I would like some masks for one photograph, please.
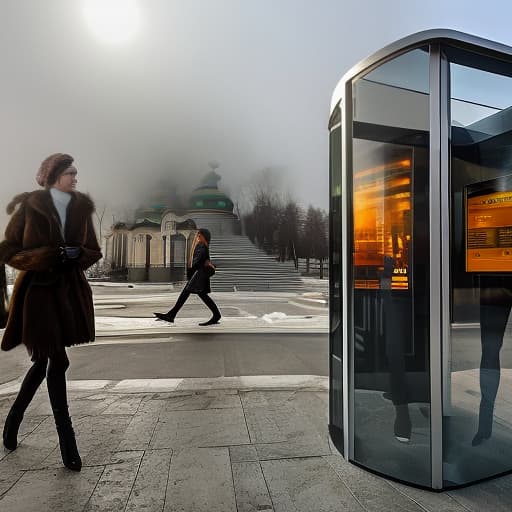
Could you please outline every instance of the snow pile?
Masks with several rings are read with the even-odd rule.
[[[273,313],[266,314],[261,317],[262,319],[263,320],[269,323],[273,323],[275,321],[283,320],[288,316],[284,313],[280,312],[271,312]]]

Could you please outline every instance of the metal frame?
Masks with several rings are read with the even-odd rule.
[[[419,47],[429,46],[430,103],[429,194],[429,255],[430,261],[429,296],[431,424],[431,487],[439,491],[443,486],[443,416],[450,413],[450,337],[450,146],[450,102],[449,63],[443,55],[443,44],[459,48],[495,59],[512,62],[512,47],[453,30],[435,29],[417,33],[390,44],[351,68],[339,82],[332,97],[331,112],[339,106],[341,110],[342,140],[342,155],[341,242],[342,286],[343,388],[343,440],[345,459],[354,459],[354,364],[351,351],[353,346],[352,295],[349,290],[352,280],[351,240],[348,235],[352,220],[351,203],[351,180],[346,170],[352,168],[352,123],[346,123],[353,118],[352,85],[354,79],[391,60],[402,54]]]
[[[348,239],[348,204],[347,199],[348,187],[346,170],[352,161],[348,156],[352,141],[352,128],[348,127],[346,121],[352,117],[352,104],[351,85],[346,83],[345,100],[341,102],[342,144],[342,155],[341,162],[342,166],[341,187],[342,192],[341,197],[342,226],[341,247],[342,275],[342,325],[343,359],[342,363],[343,375],[343,420],[344,452],[347,459],[352,458],[354,453],[353,430],[354,426],[353,403],[351,399],[351,390],[353,390],[353,364],[351,364],[350,350],[351,342],[346,342],[352,329],[349,329],[348,286],[349,281],[348,268],[348,253],[347,249]]]
[[[393,58],[400,54],[417,47],[435,43],[445,43],[472,51],[486,54],[491,57],[498,59],[510,61],[512,58],[512,47],[476,36],[453,30],[445,29],[432,29],[413,34],[392,43],[364,59],[351,68],[347,73],[345,73],[337,85],[331,99],[331,112],[345,95],[345,86],[358,74],[369,71],[373,67]]]
[[[443,344],[442,331],[442,277],[443,271],[441,265],[442,239],[441,231],[442,219],[445,215],[441,210],[442,206],[441,191],[441,132],[440,128],[441,120],[441,52],[439,44],[431,44],[430,49],[430,101],[429,198],[429,261],[430,265],[429,285],[430,289],[429,308],[430,369],[431,451],[431,484],[434,489],[441,489],[443,481],[442,474],[442,370],[441,348]],[[433,342],[439,339],[439,343]]]

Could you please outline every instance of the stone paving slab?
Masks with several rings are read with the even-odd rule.
[[[443,493],[436,493],[400,484],[396,482],[388,481],[389,485],[404,496],[412,500],[423,508],[421,509],[430,512],[468,512],[468,509],[456,500],[449,492]]]
[[[179,512],[252,512],[263,511],[286,512],[388,512],[499,512],[512,510],[512,476],[503,477],[462,489],[441,493],[428,492],[396,483],[371,474],[345,461],[337,452],[329,438],[327,430],[327,391],[292,388],[277,390],[195,389],[160,392],[113,392],[117,382],[102,387],[88,386],[70,392],[70,408],[84,465],[81,474],[63,468],[52,415],[44,414],[46,395],[40,393],[25,417],[20,433],[18,449],[12,453],[0,448],[0,511],[18,511],[59,512],[124,511]],[[5,417],[13,398],[13,394],[2,394],[0,398],[0,424]]]
[[[101,467],[86,467],[79,473],[70,472],[65,469],[33,471],[27,471],[7,493],[3,495],[0,501],[0,510],[7,512],[33,512],[52,511],[81,512],[86,509],[88,503],[103,470]]]
[[[232,466],[233,480],[236,498],[237,512],[270,511],[274,510],[272,500],[259,462],[240,462],[236,463],[231,461]]]
[[[159,511],[163,510],[165,503],[172,454],[172,450],[165,449],[163,450],[146,450],[142,459],[136,479],[131,491],[126,507],[126,512]]]
[[[167,497],[164,512],[189,512],[236,511],[236,503],[232,472],[229,457],[229,452],[227,448],[189,448],[189,449],[177,451],[173,456],[167,491]]]
[[[197,447],[227,446],[233,444],[245,444],[250,442],[242,409],[237,409],[221,409],[186,411],[178,411],[161,413],[150,445],[152,449],[165,448],[178,448],[186,446]]]
[[[317,457],[298,459],[286,459],[267,461],[262,462],[263,473],[267,481],[272,498],[275,512],[337,512],[343,510],[347,510],[355,512],[363,512],[364,509],[350,491],[339,479],[336,474],[322,458]]]

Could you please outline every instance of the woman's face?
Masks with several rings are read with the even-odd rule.
[[[77,169],[72,165],[65,170],[59,177],[53,186],[55,188],[63,192],[72,192],[76,188],[77,180]]]

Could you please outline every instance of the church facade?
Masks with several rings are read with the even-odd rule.
[[[191,246],[198,228],[208,228],[212,234],[212,238],[240,234],[240,221],[233,211],[233,201],[217,187],[221,178],[213,169],[201,181],[200,185],[192,193],[185,208],[173,208],[172,204],[159,204],[137,209],[134,222],[118,222],[112,226],[112,232],[107,238],[106,250],[104,257],[112,278],[126,279],[132,281],[168,282],[185,280],[187,263]]]

